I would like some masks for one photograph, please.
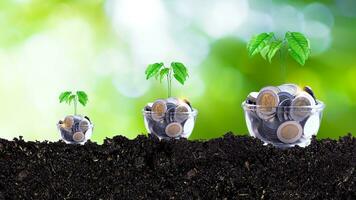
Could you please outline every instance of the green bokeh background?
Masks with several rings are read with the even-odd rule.
[[[173,92],[175,96],[188,98],[199,112],[195,128],[190,139],[205,139],[219,137],[229,130],[239,134],[247,134],[241,103],[249,92],[258,91],[261,87],[289,82],[311,86],[319,99],[327,105],[318,138],[336,138],[350,132],[355,135],[356,99],[356,1],[350,0],[298,1],[242,0],[210,1],[162,0],[0,0],[0,137],[11,139],[22,134],[26,140],[58,140],[59,136],[55,125],[58,120],[73,112],[71,107],[58,103],[58,94],[64,90],[85,90],[89,95],[89,103],[86,108],[79,107],[79,113],[90,116],[95,125],[93,140],[100,143],[104,138],[120,134],[132,138],[145,132],[141,110],[145,104],[166,95],[166,87],[153,80],[146,81],[144,75],[146,65],[153,62],[162,61],[168,64],[172,61],[181,61],[187,65],[191,75],[184,86],[173,84]],[[311,39],[312,55],[305,66],[300,66],[288,57],[282,60],[275,58],[271,65],[259,57],[249,58],[246,51],[246,40],[254,34],[261,32],[274,31],[281,36],[286,30],[303,32]],[[281,63],[286,66],[286,73],[282,74]]]

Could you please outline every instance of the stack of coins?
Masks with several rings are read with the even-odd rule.
[[[317,105],[318,103],[311,88],[307,86],[302,88],[294,84],[284,84],[276,87],[272,86],[264,87],[258,92],[251,92],[248,96],[245,103],[248,107],[247,112],[247,116],[251,124],[254,135],[265,142],[273,144],[277,146],[293,145],[297,144],[311,136],[305,136],[304,127],[311,115],[313,115],[313,106]]]
[[[92,128],[92,125],[89,118],[85,116],[85,117],[80,116],[76,115],[75,116],[69,115],[65,117],[63,121],[61,119],[58,124],[58,128],[61,134],[62,139],[67,143],[81,143],[85,142],[86,138],[86,133],[87,135],[88,130]]]
[[[160,138],[174,138],[187,137],[190,133],[194,125],[195,117],[192,113],[193,109],[189,101],[171,97],[167,99],[159,99],[154,102],[149,104],[145,106],[144,111],[144,115],[146,123],[148,127],[149,131]]]

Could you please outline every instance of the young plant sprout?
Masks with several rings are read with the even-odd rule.
[[[295,84],[288,83],[277,86],[270,86],[264,87],[258,92],[251,92],[244,103],[242,104],[245,112],[246,123],[251,136],[255,136],[266,143],[270,143],[278,147],[285,148],[297,145],[303,147],[310,144],[312,136],[317,134],[320,124],[324,105],[321,101],[317,100],[311,88],[307,86],[302,88]],[[309,41],[302,33],[296,32],[287,32],[283,39],[277,39],[274,33],[262,33],[253,37],[247,45],[248,53],[251,57],[259,53],[265,59],[271,62],[278,51],[281,59],[287,50],[289,55],[301,65],[304,65],[310,54],[310,45]],[[283,78],[285,71],[283,64],[281,64]]]
[[[60,103],[64,102],[68,104],[73,103],[74,107],[74,115],[67,115],[64,119],[58,122],[57,127],[60,133],[62,140],[69,144],[84,144],[91,137],[93,129],[93,125],[88,117],[86,116],[77,115],[77,106],[78,102],[84,106],[88,103],[88,98],[87,94],[83,91],[79,91],[73,92],[69,91],[65,91],[60,94],[59,99]]]
[[[248,42],[247,47],[248,53],[250,57],[255,56],[253,55],[259,54],[266,60],[267,60],[271,63],[273,58],[278,51],[281,61],[281,67],[283,71],[283,75],[285,75],[285,68],[281,59],[286,56],[286,51],[288,51],[289,55],[301,65],[304,65],[307,59],[309,58],[311,50],[310,49],[310,43],[308,39],[307,39],[305,35],[299,32],[289,32],[289,31],[285,33],[284,39],[277,38],[273,32],[267,33],[261,33],[252,37],[250,41]]]
[[[153,77],[161,81],[166,78],[168,86],[168,99],[158,99],[155,101],[146,105],[143,110],[144,120],[147,131],[161,139],[184,138],[188,138],[192,132],[194,127],[197,110],[193,108],[189,101],[185,99],[180,99],[175,97],[171,97],[172,79],[175,79],[183,85],[188,77],[188,73],[186,67],[181,62],[172,62],[168,68],[162,63],[149,64],[145,72],[147,80]]]
[[[161,83],[164,78],[166,78],[167,81],[168,97],[171,97],[171,93],[172,81],[173,77],[180,83],[183,85],[189,75],[188,74],[186,67],[182,63],[178,62],[172,62],[170,66],[169,67],[165,67],[163,63],[156,63],[148,65],[148,66],[145,72],[147,80],[153,77],[160,80]]]
[[[86,106],[87,102],[88,102],[88,98],[87,94],[83,91],[78,91],[74,93],[74,92],[69,91],[65,91],[60,94],[59,99],[60,103],[62,103],[64,102],[70,105],[73,101],[74,109],[74,115],[77,115],[77,107],[78,101],[81,105]]]

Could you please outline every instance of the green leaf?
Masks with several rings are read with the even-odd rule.
[[[64,92],[63,92],[60,94],[59,99],[60,103],[64,102],[62,101],[67,101],[67,100],[71,93],[71,91],[66,91]]]
[[[163,79],[166,75],[168,75],[170,69],[169,68],[165,68],[161,70],[159,75],[160,81],[161,83]]]
[[[286,40],[287,38],[288,46],[288,51],[292,58],[296,60],[299,64],[304,65],[310,54],[310,45],[309,41],[302,33],[296,32],[287,32],[285,36]]]
[[[272,33],[262,33],[252,37],[252,38],[248,43],[247,47],[249,56],[251,56],[251,57],[258,53],[267,45],[270,40],[274,35],[274,33],[270,32]]]
[[[189,75],[188,74],[186,67],[182,63],[178,62],[172,62],[171,65],[172,68],[174,73],[174,76],[178,82],[179,81],[181,84],[185,84],[184,83]]]
[[[269,51],[267,55],[269,62],[271,63],[273,57],[274,57],[278,50],[280,50],[282,46],[283,42],[284,41],[278,40],[271,42]]]
[[[185,81],[185,79],[181,76],[177,75],[179,74],[174,74],[175,79],[183,85]]]
[[[87,106],[86,105],[88,101],[88,97],[87,94],[83,91],[77,91],[76,94],[77,94],[79,103],[83,105],[83,106]]]
[[[152,64],[148,65],[148,66],[145,72],[146,75],[146,79],[148,79],[156,75],[164,64],[162,63],[156,63]]]
[[[75,99],[76,95],[75,94],[71,94],[73,95],[70,95],[66,102],[66,103],[71,104],[71,102]]]
[[[266,59],[266,57],[269,51],[270,47],[270,45],[266,45],[260,52],[261,56],[265,59]]]

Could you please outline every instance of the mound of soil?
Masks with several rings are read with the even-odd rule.
[[[351,199],[356,199],[356,139],[350,134],[338,140],[323,139],[318,141],[314,138],[311,145],[305,148],[296,147],[285,150],[278,149],[269,145],[265,146],[258,140],[247,136],[235,136],[228,132],[224,137],[206,141],[189,141],[184,139],[168,141],[159,141],[153,137],[139,136],[133,140],[118,136],[111,139],[106,139],[102,145],[90,142],[83,145],[67,145],[62,142],[25,142],[21,138],[10,141],[0,139],[0,199]]]

